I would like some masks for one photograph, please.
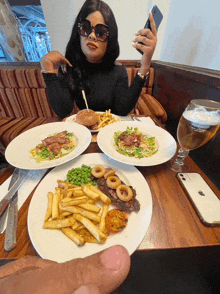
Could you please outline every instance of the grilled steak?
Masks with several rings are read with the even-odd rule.
[[[103,177],[95,180],[97,180],[97,182],[98,188],[111,199],[113,205],[114,204],[119,209],[127,212],[138,211],[140,210],[140,204],[138,200],[136,198],[136,191],[131,185],[130,187],[133,193],[133,197],[130,201],[124,202],[126,201],[123,201],[117,197],[116,190],[109,188],[106,183],[106,179]],[[122,182],[122,184],[126,184],[124,183]]]

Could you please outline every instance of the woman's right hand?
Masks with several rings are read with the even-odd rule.
[[[47,72],[54,72],[60,65],[64,73],[65,71],[66,73],[66,64],[68,64],[71,68],[72,66],[71,64],[60,52],[53,50],[42,57],[40,62],[42,70],[44,70]]]

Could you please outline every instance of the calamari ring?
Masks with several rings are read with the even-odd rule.
[[[99,178],[103,177],[106,171],[106,170],[103,166],[99,165],[98,165],[94,167],[93,167],[91,172],[94,177]]]
[[[120,184],[121,186],[121,180],[116,176],[109,176],[106,181],[107,186],[112,189],[116,189]]]
[[[115,174],[115,169],[114,171],[113,169],[105,173],[104,178],[106,179],[110,176],[114,176]]]
[[[127,225],[128,221],[128,218],[125,212],[115,209],[111,209],[107,214],[105,218],[105,224],[107,229],[114,232],[118,232],[123,230]]]
[[[133,193],[131,189],[128,185],[119,185],[116,189],[116,193],[119,199],[121,199],[121,200],[126,202],[131,200],[133,196]]]

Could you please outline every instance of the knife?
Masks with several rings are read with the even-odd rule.
[[[18,178],[17,180],[8,192],[5,197],[1,200],[0,205],[0,216],[2,215],[8,205],[10,201],[13,197],[15,193],[19,188],[22,184],[27,176],[29,172],[29,170],[20,169],[19,172]]]
[[[4,231],[5,225],[5,223],[8,213],[8,209],[7,210],[6,208],[4,212],[0,218],[0,233],[1,235]],[[12,189],[11,188],[17,180],[19,175],[19,170],[20,169],[16,168],[15,169],[12,176],[9,186],[8,190]]]
[[[16,247],[17,243],[17,234],[18,216],[18,209],[17,205],[18,199],[18,192],[16,191],[12,199],[9,204],[8,211],[8,216],[6,230],[4,247],[6,251],[10,251],[12,250]]]

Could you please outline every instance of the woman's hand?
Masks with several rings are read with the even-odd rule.
[[[44,55],[41,59],[41,68],[47,72],[52,72],[60,66],[61,66],[63,72],[65,73],[66,71],[66,64],[67,64],[71,67],[72,67],[71,63],[59,52],[54,50]]]
[[[153,18],[152,13],[150,13],[149,16],[151,28],[153,30],[147,29],[143,29],[139,31],[135,35],[137,36],[133,42],[133,47],[142,51],[143,55],[141,61],[141,66],[139,72],[144,75],[149,71],[152,57],[157,43],[157,34],[156,25]],[[144,43],[143,44],[138,44],[138,42]]]
[[[0,268],[0,285],[1,293],[7,294],[11,293],[22,294],[36,294],[40,293],[55,294],[53,293],[62,294],[81,294],[79,293],[96,294],[109,293],[121,285],[128,273],[130,268],[130,256],[126,249],[123,246],[117,245],[86,258],[76,259],[63,263],[59,263],[34,257],[24,257],[8,264]]]

